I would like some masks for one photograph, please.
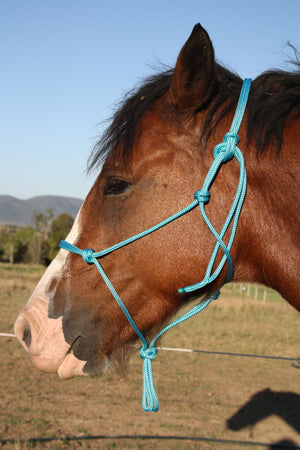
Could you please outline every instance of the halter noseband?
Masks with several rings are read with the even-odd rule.
[[[140,350],[141,357],[144,361],[143,370],[143,409],[147,412],[152,411],[156,412],[159,408],[159,403],[154,385],[152,371],[152,361],[158,352],[155,346],[158,339],[168,330],[194,316],[208,306],[211,301],[218,298],[220,291],[218,291],[208,299],[201,301],[188,312],[174,320],[161,330],[152,340],[149,345],[145,338],[136,325],[132,317],[111,283],[98,259],[155,231],[189,212],[199,205],[201,214],[205,223],[217,241],[208,264],[205,276],[199,283],[179,289],[179,293],[188,293],[204,287],[216,279],[221,272],[227,259],[228,263],[228,270],[225,283],[230,280],[233,269],[233,265],[230,252],[235,236],[241,209],[245,198],[247,181],[243,155],[237,145],[239,140],[238,133],[244,115],[251,84],[251,79],[245,79],[243,84],[234,118],[230,130],[224,137],[223,141],[214,148],[214,160],[208,172],[202,187],[194,195],[194,201],[185,208],[154,226],[142,232],[96,253],[93,249],[80,249],[64,240],[60,241],[60,247],[71,252],[81,256],[86,263],[95,265],[111,293],[123,311],[132,327],[143,344]],[[235,197],[227,217],[220,233],[216,231],[206,215],[205,206],[209,201],[210,196],[209,189],[218,173],[219,167],[233,158],[237,158],[240,168],[239,181]],[[212,272],[220,246],[224,254],[217,268]],[[230,237],[227,245],[222,241],[231,222],[232,226]]]

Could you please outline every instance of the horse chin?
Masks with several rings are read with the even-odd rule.
[[[72,352],[68,353],[57,370],[58,375],[62,379],[69,379],[78,376],[87,376],[95,378],[98,378],[104,375],[104,373],[109,369],[109,363],[107,358],[103,359],[101,362],[96,365],[94,364],[92,365],[85,361],[79,360]]]
[[[78,376],[84,375],[83,368],[86,363],[85,361],[81,361],[75,357],[73,353],[71,352],[66,355],[66,356],[60,365],[57,370],[57,372],[60,378],[65,379],[69,379]]]

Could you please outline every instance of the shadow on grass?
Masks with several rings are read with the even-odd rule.
[[[265,389],[255,394],[232,416],[227,421],[227,428],[234,431],[238,431],[249,426],[253,426],[268,417],[275,415],[282,419],[298,433],[300,434],[300,395],[292,392],[276,392],[269,389]],[[289,448],[299,448],[296,443],[288,439],[272,444],[268,449]]]
[[[252,396],[250,400],[237,411],[232,417],[227,420],[227,425],[230,430],[238,431],[248,426],[252,426],[264,419],[270,416],[275,415],[281,418],[297,432],[300,434],[300,395],[292,392],[276,392],[269,389],[265,389]]]

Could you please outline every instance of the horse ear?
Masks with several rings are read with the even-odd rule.
[[[182,49],[178,57],[173,76],[170,88],[170,92],[173,104],[177,110],[181,111],[193,108],[202,104],[208,98],[214,77],[215,63],[213,46],[207,33],[200,24],[196,24],[189,38]]]

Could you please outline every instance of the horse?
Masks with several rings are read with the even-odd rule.
[[[148,341],[161,336],[161,330],[180,309],[198,299],[200,306],[214,298],[225,282],[256,282],[275,289],[296,309],[300,310],[299,268],[300,254],[300,125],[300,79],[299,62],[295,62],[296,68],[290,72],[274,70],[262,74],[252,81],[238,135],[232,128],[243,84],[242,79],[215,61],[213,45],[207,32],[198,23],[181,50],[174,68],[161,71],[146,79],[125,97],[113,116],[109,126],[94,147],[88,162],[88,171],[99,171],[96,180],[85,200],[61,249],[46,271],[15,323],[15,333],[36,367],[42,371],[55,372],[64,380],[77,375],[100,377],[112,366],[123,370],[139,338],[143,341],[141,355],[151,378],[151,361],[155,356],[157,348]],[[229,217],[232,203],[238,211],[238,218]],[[200,189],[209,173],[210,180],[206,189]],[[237,191],[243,191],[243,196],[236,207]],[[213,166],[222,156],[222,162],[217,167]],[[210,276],[205,277],[208,264]],[[241,176],[244,181],[240,190]]]

